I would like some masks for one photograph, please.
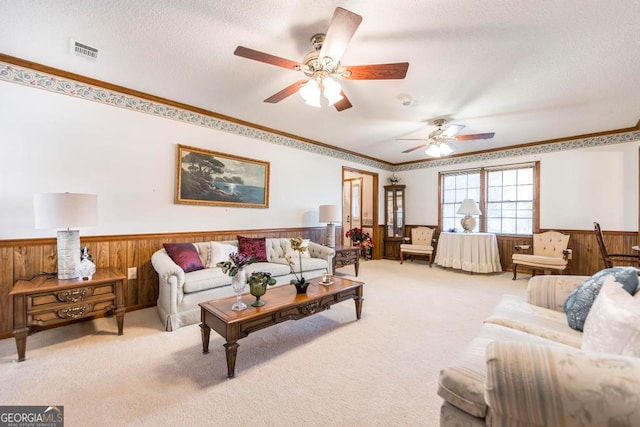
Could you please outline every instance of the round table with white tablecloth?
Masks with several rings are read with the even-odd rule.
[[[443,232],[439,234],[435,262],[438,265],[475,273],[482,273],[501,272],[502,270],[499,255],[496,235],[491,233],[462,233]]]

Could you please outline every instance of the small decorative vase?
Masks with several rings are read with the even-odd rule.
[[[246,278],[246,269],[241,267],[236,275],[232,277],[232,287],[236,295],[236,302],[232,305],[232,310],[236,311],[240,311],[246,309],[247,305],[243,303],[241,299],[241,295],[244,290],[247,281]]]
[[[250,294],[256,297],[255,303],[250,304],[254,307],[259,307],[265,305],[265,302],[260,299],[266,292],[267,286],[267,282],[263,283],[249,283]]]

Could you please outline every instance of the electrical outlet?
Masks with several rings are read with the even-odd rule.
[[[135,267],[129,267],[128,270],[128,279],[137,279],[137,268]]]

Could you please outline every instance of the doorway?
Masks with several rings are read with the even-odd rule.
[[[342,225],[345,232],[353,228],[362,228],[363,224],[362,205],[363,194],[362,196],[363,177],[358,178],[352,178],[344,179],[343,184],[343,223]],[[349,239],[345,236],[343,236],[343,245],[349,245]]]
[[[374,245],[373,250],[373,258],[379,258],[378,251],[382,249],[378,243],[378,174],[372,172],[350,168],[343,167],[343,186],[342,245],[350,245],[350,240],[344,235],[348,230],[355,227],[362,228],[364,232],[370,234]]]

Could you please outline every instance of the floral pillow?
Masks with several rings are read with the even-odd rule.
[[[203,269],[202,260],[201,260],[195,245],[191,243],[164,243],[163,246],[169,256],[179,267],[183,269],[185,273]]]
[[[255,257],[256,261],[261,262],[268,262],[266,250],[266,240],[264,237],[258,238],[250,238],[241,236],[237,236],[238,242],[238,251],[250,257]]]
[[[614,267],[602,270],[592,276],[574,290],[567,299],[564,305],[564,309],[566,313],[569,327],[583,332],[585,320],[603,284],[606,277],[610,276],[632,296],[638,286],[638,271],[633,267]]]
[[[612,353],[627,356],[640,357],[640,300],[633,297],[618,285],[610,275],[605,280],[598,296],[595,300],[584,325],[583,350]]]

